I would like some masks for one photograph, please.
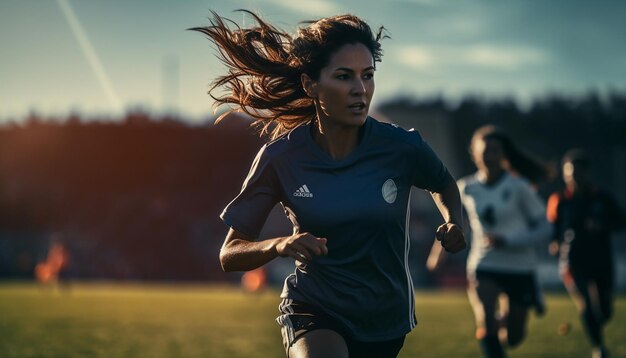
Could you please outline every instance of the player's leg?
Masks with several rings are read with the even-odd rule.
[[[348,339],[347,343],[350,357],[369,358],[392,358],[397,357],[405,341],[405,336],[395,339],[385,341],[369,342],[358,341],[353,339]]]
[[[594,347],[603,347],[602,327],[596,313],[598,305],[597,300],[597,288],[594,282],[590,280],[585,276],[575,275],[570,271],[564,273],[563,281],[571,298],[574,302],[577,308],[584,328],[591,342]]]
[[[536,315],[542,317],[546,312],[546,308],[545,299],[537,272],[532,275],[532,283],[534,287],[534,291],[533,304]]]
[[[302,334],[292,345],[288,351],[288,358],[349,358],[348,348],[344,339],[339,333],[328,329],[319,329]]]
[[[606,321],[605,315],[602,311],[602,307],[600,295],[597,283],[595,280],[586,280],[586,292],[583,287],[584,283],[577,284],[579,291],[583,291],[583,297],[585,306],[582,315],[582,319],[585,330],[593,345],[592,353],[592,357],[597,358],[603,358],[608,357],[608,352],[604,344],[604,339],[603,328]]]
[[[513,300],[509,300],[508,303],[506,318],[506,328],[500,338],[510,347],[514,347],[520,344],[526,336],[526,331],[528,316],[528,307]]]
[[[479,343],[484,356],[490,358],[495,358],[504,357],[504,353],[498,337],[498,321],[496,316],[497,306],[497,302],[500,291],[495,281],[478,274],[475,279],[470,279],[470,283],[468,289],[468,295],[476,320],[476,337]]]
[[[349,358],[347,343],[342,335],[343,327],[337,321],[322,312],[318,308],[303,302],[299,302],[288,299],[283,299],[279,307],[281,314],[276,320],[281,328],[281,333],[286,354],[287,357],[294,358]]]
[[[612,318],[613,312],[614,279],[612,270],[608,270],[608,272],[602,274],[596,278],[596,285],[598,293],[599,310],[601,314],[601,323],[604,325]]]
[[[599,270],[594,276],[589,285],[590,293],[590,298],[595,318],[598,324],[599,336],[599,344],[594,344],[592,356],[601,358],[609,356],[608,349],[604,346],[603,335],[604,327],[613,315],[613,288],[614,283],[613,271],[611,267],[604,270]]]
[[[531,307],[538,307],[537,312],[544,312],[543,299],[540,286],[536,277],[535,273],[523,273],[521,274],[509,274],[502,277],[500,283],[505,291],[506,295],[502,295],[505,299],[501,301],[500,307],[503,312],[502,316],[504,319],[501,326],[500,337],[502,342],[508,346],[514,347],[520,344],[526,336],[528,316]]]

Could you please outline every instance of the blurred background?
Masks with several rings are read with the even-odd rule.
[[[299,21],[348,12],[364,17],[373,27],[384,25],[391,38],[383,40],[384,58],[378,69],[372,116],[420,131],[458,179],[475,171],[466,151],[474,128],[490,122],[508,129],[518,145],[553,166],[555,177],[538,188],[543,197],[561,187],[559,159],[568,148],[581,147],[593,154],[596,183],[615,194],[623,210],[626,206],[626,49],[624,42],[626,3],[618,1],[472,1],[422,0],[388,1],[197,0],[180,2],[157,0],[113,1],[30,0],[18,1],[0,0],[0,280],[92,280],[194,282],[239,282],[240,274],[223,274],[218,263],[218,252],[227,229],[217,216],[238,192],[254,156],[262,142],[242,117],[228,118],[215,126],[212,102],[206,93],[210,81],[225,71],[208,40],[186,28],[207,25],[210,9],[245,26],[252,20],[233,9],[248,8],[292,34]],[[413,277],[418,288],[464,286],[464,255],[454,256],[440,273],[430,275],[423,266],[440,217],[429,197],[418,191],[413,197],[411,225]],[[537,248],[541,258],[541,280],[546,288],[560,289],[556,263],[544,246]],[[618,288],[626,290],[626,238],[623,234],[614,240],[618,265]],[[267,265],[267,281],[278,286],[294,265],[284,258]],[[291,232],[286,220],[277,209],[269,218],[262,237]]]

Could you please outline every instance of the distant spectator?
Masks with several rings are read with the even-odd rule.
[[[251,293],[257,293],[262,291],[266,287],[267,283],[267,274],[266,270],[263,266],[256,269],[249,271],[245,272],[242,276],[241,281],[241,285],[244,291]]]
[[[63,244],[59,242],[53,242],[50,246],[46,260],[36,265],[35,270],[35,277],[39,282],[44,284],[56,282],[58,281],[60,276],[67,267],[69,260],[69,252]]]

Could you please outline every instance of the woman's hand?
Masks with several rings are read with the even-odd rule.
[[[557,241],[553,241],[549,244],[548,249],[549,255],[556,256],[558,255],[560,250],[560,246],[558,242]]]
[[[453,223],[444,223],[438,227],[436,234],[436,239],[441,242],[441,245],[447,252],[454,253],[458,252],[466,248],[467,245],[464,237],[463,230],[457,225]]]
[[[279,256],[284,257],[290,257],[296,260],[304,263],[308,263],[316,256],[324,256],[328,253],[328,249],[326,245],[327,239],[325,238],[319,238],[314,236],[309,233],[299,233],[291,236],[280,238],[277,242],[275,248]]]

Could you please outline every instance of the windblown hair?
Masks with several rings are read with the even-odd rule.
[[[487,125],[477,129],[472,136],[470,147],[470,152],[479,140],[495,139],[501,143],[504,151],[504,154],[509,164],[511,169],[527,179],[534,184],[538,184],[546,179],[550,176],[550,172],[547,166],[542,163],[521,150],[512,140],[508,134],[500,128],[492,125]]]
[[[301,84],[301,75],[306,74],[314,80],[319,79],[321,69],[327,65],[331,56],[343,45],[359,43],[365,45],[370,51],[375,63],[381,61],[382,51],[380,44],[384,28],[380,27],[375,36],[367,23],[353,15],[342,15],[305,22],[309,26],[299,29],[297,36],[293,37],[261,19],[257,14],[247,10],[237,10],[252,15],[257,25],[247,28],[241,28],[231,20],[220,16],[215,11],[208,27],[195,27],[190,29],[204,34],[217,46],[218,58],[228,67],[228,74],[217,78],[210,86],[209,94],[215,101],[216,108],[225,104],[234,105],[235,109],[230,109],[217,120],[222,118],[231,112],[242,111],[256,119],[255,124],[261,127],[261,134],[270,134],[271,138],[275,138],[302,123],[315,119],[316,115],[315,105],[312,98],[308,97]],[[220,96],[214,93],[219,89],[225,89],[227,93]]]

